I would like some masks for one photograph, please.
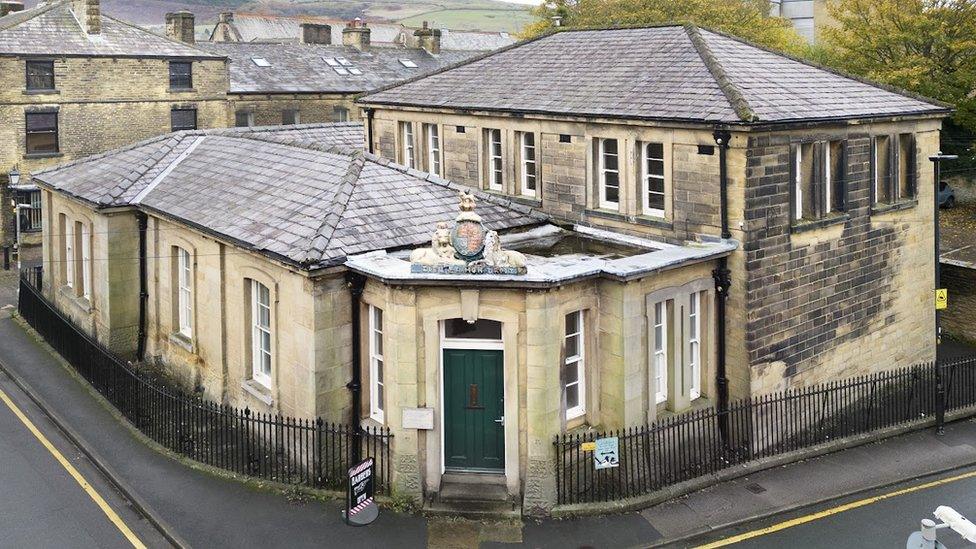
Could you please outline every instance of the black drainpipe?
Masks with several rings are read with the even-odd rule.
[[[369,153],[374,153],[373,134],[373,109],[369,107],[366,107],[363,109],[366,115],[366,127],[367,149]]]
[[[139,241],[139,319],[137,349],[137,361],[144,361],[146,342],[147,306],[148,301],[147,266],[147,232],[148,220],[147,215],[143,212],[136,212],[138,224]]]
[[[350,271],[346,274],[346,279],[351,295],[352,353],[352,375],[351,380],[346,386],[350,390],[352,402],[351,421],[354,437],[352,448],[353,465],[361,460],[361,424],[360,417],[362,404],[361,326],[361,299],[366,283],[366,276]]]
[[[716,301],[717,331],[717,361],[716,370],[717,402],[720,436],[725,448],[730,449],[729,392],[726,363],[726,324],[728,291],[732,283],[726,255],[719,259],[718,267],[712,272],[718,297]],[[728,217],[728,188],[727,155],[731,133],[727,130],[716,129],[713,136],[719,148],[720,176],[720,199],[721,239],[731,239]]]

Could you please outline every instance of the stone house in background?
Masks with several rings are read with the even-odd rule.
[[[9,204],[13,197],[29,208],[40,201],[36,191],[26,188],[17,197],[11,196],[7,188],[9,174],[16,170],[25,181],[32,172],[58,163],[115,148],[145,138],[180,129],[226,126],[228,78],[225,58],[154,34],[100,13],[99,0],[64,0],[48,2],[33,9],[9,13],[0,19],[0,215],[0,244],[8,244],[13,240],[15,219]],[[19,226],[27,230],[36,230],[39,213],[25,215]]]
[[[29,183],[12,193],[7,184],[11,171],[25,180],[37,169],[126,145],[153,136],[185,129],[328,122],[358,119],[358,109],[351,108],[355,95],[455,63],[476,53],[440,49],[440,30],[422,29],[415,38],[423,47],[392,46],[370,47],[371,29],[356,23],[340,30],[341,41],[331,45],[331,34],[308,34],[304,44],[238,44],[194,43],[194,14],[184,11],[166,15],[165,37],[101,14],[99,0],[55,0],[24,12],[21,4],[1,4],[10,14],[0,18],[0,175],[0,247],[12,244],[17,233],[24,244],[36,239],[42,218],[39,191]],[[16,210],[9,206],[12,198],[20,204]]]
[[[331,42],[330,27],[311,29],[305,24],[302,43],[211,42],[198,44],[203,50],[229,58],[230,86],[228,97],[236,126],[260,126],[276,124],[338,122],[360,119],[359,109],[354,107],[354,99],[364,92],[418,76],[470,58],[478,52],[443,49],[439,30],[425,29],[417,32],[423,35],[420,46],[408,47],[387,43],[376,44],[372,38],[375,29],[356,20],[341,28],[341,41]]]
[[[323,41],[327,34],[332,44],[342,43],[342,32],[346,22],[338,19],[318,16],[282,16],[248,13],[223,12],[219,15],[219,19],[210,33],[210,42],[307,43],[310,36],[315,36],[314,40]],[[459,30],[440,28],[442,47],[447,50],[486,51],[498,49],[517,42],[509,33],[471,30]],[[417,29],[394,23],[371,22],[367,23],[372,31],[372,45],[384,47],[402,47],[413,48],[422,47],[421,37],[416,34]]]
[[[741,245],[715,274],[719,290],[729,287],[724,348],[717,349],[730,396],[734,398],[853,376],[934,359],[932,180],[928,157],[938,151],[941,120],[951,111],[947,106],[855,79],[747,44],[732,37],[693,27],[663,26],[654,28],[558,32],[362,97],[370,151],[538,209],[562,221],[681,244],[707,235],[736,239]],[[680,345],[690,309],[676,295],[658,298],[668,304],[669,349]],[[625,300],[634,337],[645,332],[645,295],[637,291]],[[639,356],[650,356],[656,342],[644,338]],[[684,367],[671,355],[668,370]],[[625,426],[644,421],[635,415]]]

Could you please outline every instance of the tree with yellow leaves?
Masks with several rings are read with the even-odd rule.
[[[550,0],[532,10],[538,20],[524,29],[522,38],[531,38],[552,30],[554,26],[553,18],[559,17],[561,26],[572,28],[593,28],[683,23],[689,23],[734,35],[755,43],[778,50],[799,53],[805,51],[805,45],[788,20],[777,17],[769,17],[771,3],[767,0]]]

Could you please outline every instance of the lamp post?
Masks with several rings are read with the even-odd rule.
[[[940,243],[940,205],[939,194],[941,182],[940,170],[942,160],[955,160],[959,156],[944,154],[940,152],[928,158],[933,162],[935,183],[933,188],[934,220],[934,284],[933,301],[934,303],[935,291],[941,290]],[[935,378],[937,395],[936,404],[936,432],[940,435],[944,434],[945,404],[945,389],[941,366],[937,355],[935,366]],[[940,309],[935,308],[935,331],[936,349],[938,354],[938,346],[941,342]]]

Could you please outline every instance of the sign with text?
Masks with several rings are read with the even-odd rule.
[[[619,441],[618,437],[607,437],[595,440],[594,461],[595,469],[598,470],[616,467],[619,465]]]
[[[364,526],[374,521],[378,515],[378,509],[374,500],[374,460],[371,456],[348,470],[348,479],[347,502],[345,513],[346,524],[357,526]]]

